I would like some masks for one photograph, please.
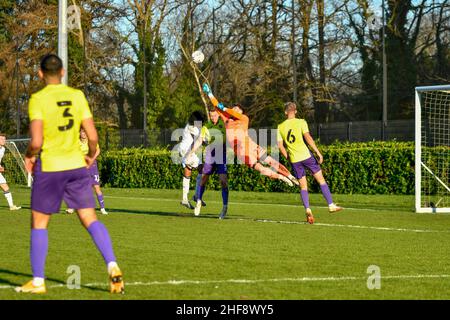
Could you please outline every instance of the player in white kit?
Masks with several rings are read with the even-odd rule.
[[[192,174],[192,170],[201,167],[201,161],[197,155],[195,154],[188,156],[190,150],[200,134],[201,129],[204,118],[200,111],[195,111],[190,116],[187,124],[183,131],[182,140],[178,146],[178,150],[182,159],[182,165],[184,170],[182,183],[183,189],[183,196],[180,204],[190,209],[194,209],[194,206],[189,202],[188,196],[190,185],[190,179]],[[196,181],[196,193],[199,188],[201,180],[201,170],[199,170]],[[194,199],[196,202],[196,197],[194,194]]]
[[[10,210],[12,211],[21,209],[21,207],[14,205],[12,195],[9,189],[9,187],[6,181],[6,180],[2,174],[3,171],[4,173],[4,168],[0,165],[0,186],[8,203]],[[0,133],[0,164],[5,153],[6,135],[2,133]]]

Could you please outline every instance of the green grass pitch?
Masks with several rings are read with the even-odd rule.
[[[0,299],[149,299],[176,300],[180,299],[237,300],[269,299],[277,300],[326,299],[450,299],[450,214],[413,214],[414,197],[407,196],[334,195],[334,200],[347,209],[337,214],[329,214],[321,194],[311,194],[311,203],[316,220],[314,225],[306,225],[298,194],[230,192],[229,215],[224,221],[217,218],[221,208],[220,192],[206,190],[204,199],[207,204],[199,217],[194,217],[193,212],[179,205],[182,190],[104,189],[105,202],[110,215],[98,217],[109,229],[119,264],[124,273],[126,295],[112,295],[108,292],[106,267],[89,236],[79,223],[76,215],[58,214],[53,216],[49,228],[49,252],[46,265],[47,295],[18,294],[12,289],[31,279],[29,256],[30,210],[30,193],[28,188],[11,186],[15,202],[23,207],[21,211],[10,212],[3,197],[0,201]],[[69,289],[66,284],[71,275],[67,267],[77,265],[81,272],[81,289]],[[374,283],[368,270],[371,264],[380,268],[380,288],[369,290],[367,283]]]

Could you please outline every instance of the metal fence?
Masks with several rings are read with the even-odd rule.
[[[310,123],[309,128],[313,138],[323,144],[330,144],[336,141],[360,142],[396,140],[401,141],[414,141],[414,119],[409,120],[396,120],[388,121],[384,126],[382,121],[340,122],[316,125]],[[173,129],[165,129],[148,131],[145,135],[142,129],[128,129],[126,130],[110,129],[100,134],[100,141],[104,150],[117,149],[132,147],[163,147],[175,145],[178,141],[171,141]],[[266,130],[271,128],[262,128]]]
[[[310,125],[310,131],[315,139],[319,139],[322,144],[329,144],[335,141],[361,142],[374,141],[386,141],[390,140],[407,141],[414,141],[415,133],[414,125],[415,126],[414,118],[411,120],[395,120],[389,121],[385,124],[381,121],[338,122],[326,124]]]

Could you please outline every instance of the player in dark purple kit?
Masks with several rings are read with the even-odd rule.
[[[108,213],[105,208],[103,194],[100,187],[100,175],[98,169],[97,162],[97,158],[100,153],[100,148],[97,144],[97,149],[94,158],[93,164],[88,168],[90,173],[92,186],[96,194],[98,202],[100,206],[100,210],[103,215],[107,215]],[[88,154],[89,150],[88,141],[85,131],[82,129],[80,131],[80,147],[84,155]],[[74,212],[74,209],[69,208],[65,211],[70,214]]]
[[[52,213],[59,212],[63,198],[71,208],[76,209],[82,225],[86,228],[103,257],[107,267],[110,280],[110,293],[124,293],[124,284],[121,273],[113,251],[111,239],[105,226],[97,219],[95,211],[95,201],[91,187],[91,179],[87,168],[92,165],[97,148],[98,138],[92,115],[85,97],[81,91],[69,87],[61,83],[61,79],[64,73],[62,62],[58,56],[51,54],[45,56],[41,61],[39,77],[44,80],[46,85],[44,89],[32,95],[29,104],[30,132],[31,140],[26,151],[25,164],[28,171],[34,174],[31,196],[31,209],[32,213],[30,257],[33,279],[22,286],[16,288],[16,292],[36,293],[46,293],[45,278],[45,264],[48,248],[48,233],[47,229]],[[85,130],[88,140],[89,151],[87,155],[83,155],[79,143],[79,135],[81,126]]]

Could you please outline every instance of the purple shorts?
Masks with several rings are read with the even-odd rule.
[[[31,194],[31,209],[46,214],[58,213],[63,199],[67,204],[67,206],[74,209],[95,208],[96,204],[92,189],[91,178],[87,168],[80,168],[71,170],[55,172],[42,172],[40,159],[35,164],[34,176]]]
[[[227,174],[227,168],[226,164],[208,163],[205,162],[203,165],[202,174],[210,175],[214,173],[215,172],[218,174]]]
[[[91,167],[88,169],[91,177],[91,185],[100,185],[100,177],[98,169],[97,162],[95,159]]]
[[[313,174],[318,173],[321,169],[319,164],[313,155],[311,157],[305,160],[294,163],[291,163],[294,172],[294,176],[298,179],[299,179],[306,175],[306,169],[310,170]]]
[[[222,151],[222,155],[223,156],[218,159],[215,158],[215,149],[210,150],[206,150],[205,161],[203,165],[202,174],[210,175],[214,173],[214,172],[218,174],[227,174],[226,155],[226,146],[224,145],[221,151]]]

